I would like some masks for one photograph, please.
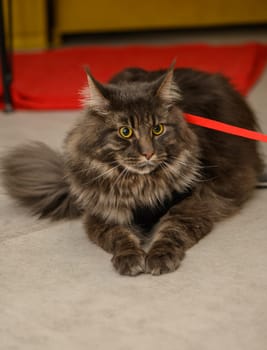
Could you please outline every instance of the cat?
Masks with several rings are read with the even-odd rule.
[[[188,124],[183,116],[183,112],[195,114],[252,130],[258,130],[256,118],[247,103],[224,76],[186,68],[171,68],[167,70],[147,71],[140,68],[128,68],[118,73],[106,84],[99,83],[88,70],[88,85],[83,94],[85,113],[66,136],[63,155],[38,142],[23,145],[10,151],[2,160],[2,173],[5,186],[9,194],[41,217],[49,217],[53,219],[83,217],[85,229],[90,239],[112,255],[113,266],[120,274],[133,276],[143,273],[158,275],[175,271],[181,263],[186,251],[212,230],[214,223],[237,212],[251,196],[263,168],[257,142]]]

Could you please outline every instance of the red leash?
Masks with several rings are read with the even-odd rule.
[[[186,113],[184,113],[184,116],[187,121],[188,122],[192,124],[211,129],[230,134],[242,137],[259,141],[263,142],[267,142],[267,135],[263,134],[259,132],[248,130],[243,128],[237,127],[227,124],[206,118]]]

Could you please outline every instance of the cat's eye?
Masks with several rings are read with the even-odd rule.
[[[152,133],[157,136],[161,135],[163,133],[164,129],[164,128],[163,124],[157,124],[159,125],[155,125],[152,129]]]
[[[119,131],[120,136],[122,136],[124,138],[128,139],[133,135],[133,131],[130,127],[124,126],[120,128]]]

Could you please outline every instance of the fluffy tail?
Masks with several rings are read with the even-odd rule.
[[[64,177],[64,161],[62,155],[56,152],[41,142],[35,142],[14,149],[3,158],[1,163],[3,182],[8,193],[20,203],[30,208],[32,212],[40,217],[49,217],[53,219],[74,218],[81,215],[82,211],[75,202],[75,198],[71,195],[69,186]]]

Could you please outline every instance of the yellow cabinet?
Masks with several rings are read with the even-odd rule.
[[[55,0],[49,2],[53,13],[54,27],[50,29],[53,34],[54,42],[58,43],[63,34],[74,33],[114,31],[125,31],[163,29],[226,25],[267,23],[267,0],[74,0]],[[48,15],[47,10],[48,0],[12,0],[13,32],[13,41],[15,49],[46,48],[48,43],[47,34]],[[4,9],[6,10],[7,0],[4,0]]]
[[[11,0],[12,16],[13,47],[17,50],[34,49],[39,49],[47,47],[47,25],[46,4],[46,0]],[[4,16],[6,20],[8,18],[7,13],[7,0],[4,0]]]
[[[129,30],[194,27],[224,25],[267,23],[267,0],[99,0],[95,1],[85,0],[57,0],[55,3],[55,31],[57,35],[67,33],[84,32]]]

